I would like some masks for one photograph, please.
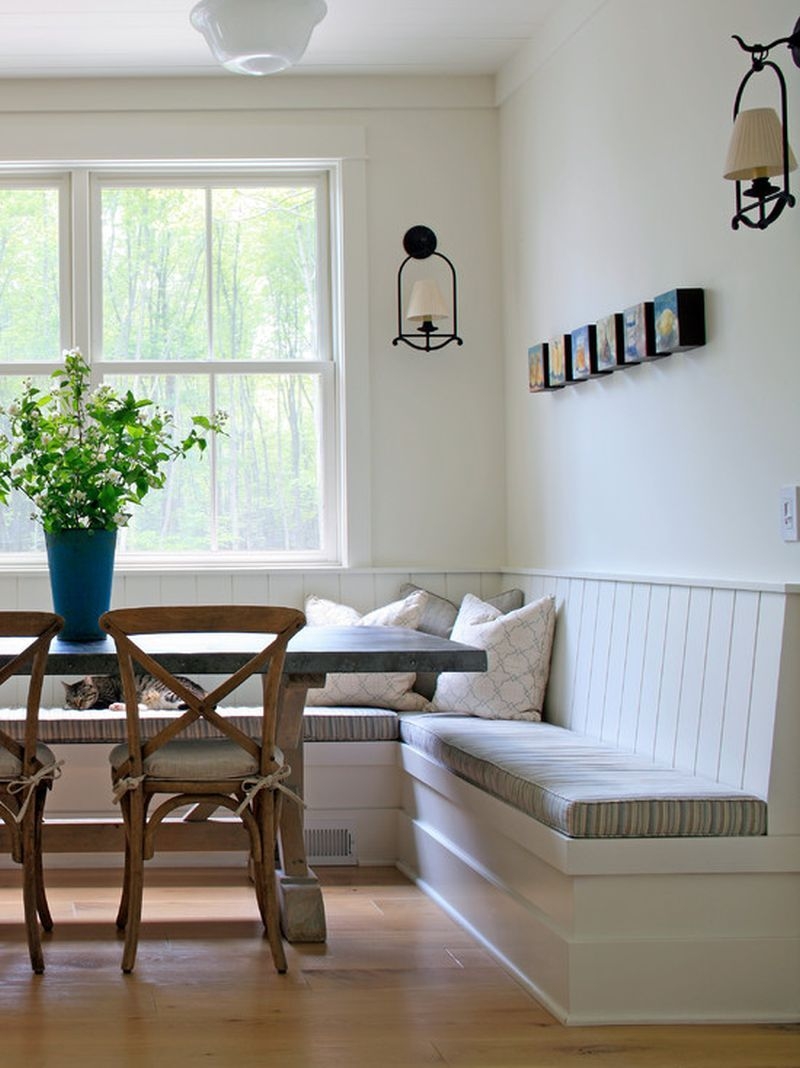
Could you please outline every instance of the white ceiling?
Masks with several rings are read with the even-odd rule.
[[[307,74],[494,74],[533,35],[544,18],[557,6],[558,0],[401,0],[328,0],[328,15],[315,29],[307,53],[295,70]],[[203,37],[190,26],[189,13],[196,0],[0,0],[0,77],[191,76],[222,73],[207,48]]]

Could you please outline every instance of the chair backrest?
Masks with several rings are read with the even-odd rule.
[[[297,609],[271,606],[214,605],[210,606],[160,606],[111,610],[100,618],[100,626],[110,634],[116,645],[126,707],[130,774],[140,775],[143,760],[199,719],[204,719],[258,760],[262,774],[267,774],[273,764],[278,704],[286,648],[290,639],[305,625],[305,615]],[[238,663],[244,653],[246,660],[204,697],[199,697],[185,686],[169,669],[170,658],[188,650],[199,652],[226,652]],[[150,738],[142,740],[135,676],[135,664],[167,686],[187,708],[180,715]],[[217,713],[217,704],[247,679],[257,673],[261,674],[263,714],[260,744]],[[215,640],[214,636],[229,635],[227,640]],[[191,639],[191,635],[207,635],[205,639]],[[183,642],[175,640],[176,635],[187,636]],[[262,641],[254,642],[252,636],[260,636]]]
[[[53,613],[47,612],[10,610],[0,612],[0,686],[15,675],[25,672],[30,674],[27,697],[24,742],[20,743],[0,729],[0,745],[22,762],[23,774],[31,774],[35,769],[39,709],[45,670],[50,644],[63,626],[63,618]]]

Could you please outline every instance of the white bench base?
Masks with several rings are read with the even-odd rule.
[[[628,840],[570,840],[464,782],[422,754],[403,745],[404,793],[399,838],[399,866],[490,950],[561,1021],[568,1024],[690,1022],[795,1021],[800,1009],[800,838]]]

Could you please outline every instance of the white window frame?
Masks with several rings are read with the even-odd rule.
[[[147,161],[140,164],[90,164],[57,169],[0,169],[2,187],[58,186],[60,197],[60,301],[62,348],[79,347],[89,359],[98,382],[104,373],[117,375],[141,373],[144,366],[149,372],[207,374],[224,368],[224,374],[295,373],[319,376],[320,385],[320,521],[321,543],[319,550],[301,553],[209,551],[188,553],[120,553],[118,562],[124,569],[220,569],[248,566],[339,566],[345,562],[345,503],[343,471],[344,405],[341,370],[342,352],[342,314],[339,306],[342,296],[341,171],[335,162],[218,164],[209,162],[166,164]],[[101,189],[111,185],[153,185],[162,184],[212,186],[281,184],[295,180],[318,187],[318,258],[319,360],[277,361],[140,361],[104,360],[102,356],[102,273],[100,219]],[[8,367],[12,374],[46,374],[60,366],[60,362],[37,361]],[[25,564],[42,556],[37,553],[5,555],[0,567]]]

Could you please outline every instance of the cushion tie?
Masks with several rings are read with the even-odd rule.
[[[137,789],[144,781],[146,777],[145,775],[135,777],[131,776],[122,777],[114,784],[112,795],[113,803],[118,804],[123,796],[128,792]]]
[[[291,767],[285,763],[266,776],[254,776],[243,779],[241,785],[244,792],[244,797],[234,812],[238,817],[262,789],[277,790],[283,793],[293,801],[302,807],[306,807],[305,803],[299,795],[285,785],[283,781],[291,774]],[[280,750],[276,750],[276,755],[279,760],[283,761],[283,755]]]
[[[30,776],[23,776],[8,783],[7,789],[9,794],[16,794],[27,790],[22,805],[16,813],[12,813],[14,820],[20,824],[24,818],[34,792],[37,786],[42,782],[48,780],[54,781],[62,775],[63,759],[44,766]]]

